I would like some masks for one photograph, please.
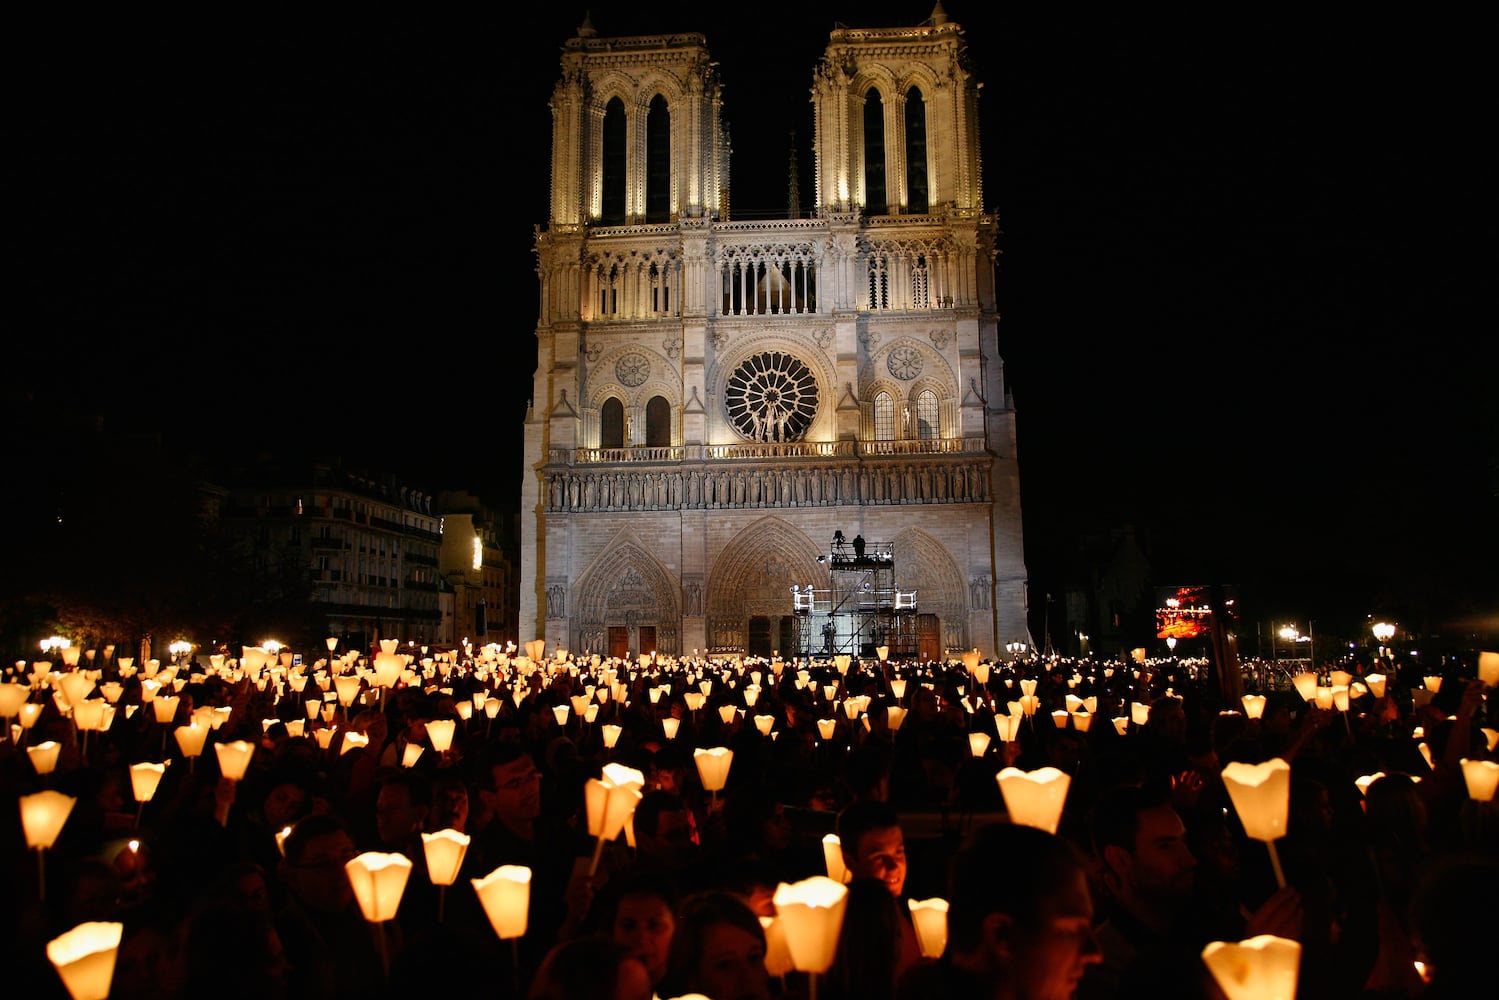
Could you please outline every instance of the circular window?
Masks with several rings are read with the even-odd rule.
[[[780,352],[765,352],[747,359],[737,367],[728,380],[725,397],[725,413],[739,433],[752,440],[771,442],[790,442],[802,439],[816,414],[818,399],[816,380],[808,367],[794,356]]]

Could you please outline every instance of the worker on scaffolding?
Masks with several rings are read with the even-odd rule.
[[[857,534],[853,540],[853,546],[856,560],[863,560],[865,553],[865,541],[862,534]]]

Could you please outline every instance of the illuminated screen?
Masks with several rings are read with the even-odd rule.
[[[1156,599],[1157,638],[1174,638],[1180,640],[1207,637],[1212,627],[1211,592],[1207,585],[1157,588]],[[1224,588],[1223,607],[1231,623],[1235,617],[1236,595],[1231,588]]]

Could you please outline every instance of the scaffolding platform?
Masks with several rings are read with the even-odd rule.
[[[798,654],[805,657],[845,655],[874,658],[880,646],[888,647],[888,656],[899,659],[917,656],[917,591],[899,588],[892,543],[866,544],[859,538],[857,552],[841,541],[841,535],[836,537],[832,549],[817,561],[827,569],[827,586],[791,587]]]

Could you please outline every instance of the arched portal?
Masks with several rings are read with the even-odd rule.
[[[574,590],[573,613],[570,623],[570,648],[584,654],[608,655],[622,642],[631,653],[652,652],[674,655],[678,653],[680,610],[677,598],[678,587],[672,575],[651,553],[646,545],[624,532],[582,573]]]
[[[755,634],[784,653],[783,637],[791,634],[782,619],[792,617],[791,586],[813,583],[824,570],[816,564],[821,551],[800,529],[773,515],[749,524],[726,545],[711,569],[707,590],[707,641],[709,652],[743,654],[750,652],[751,619],[764,618],[756,624]]]

